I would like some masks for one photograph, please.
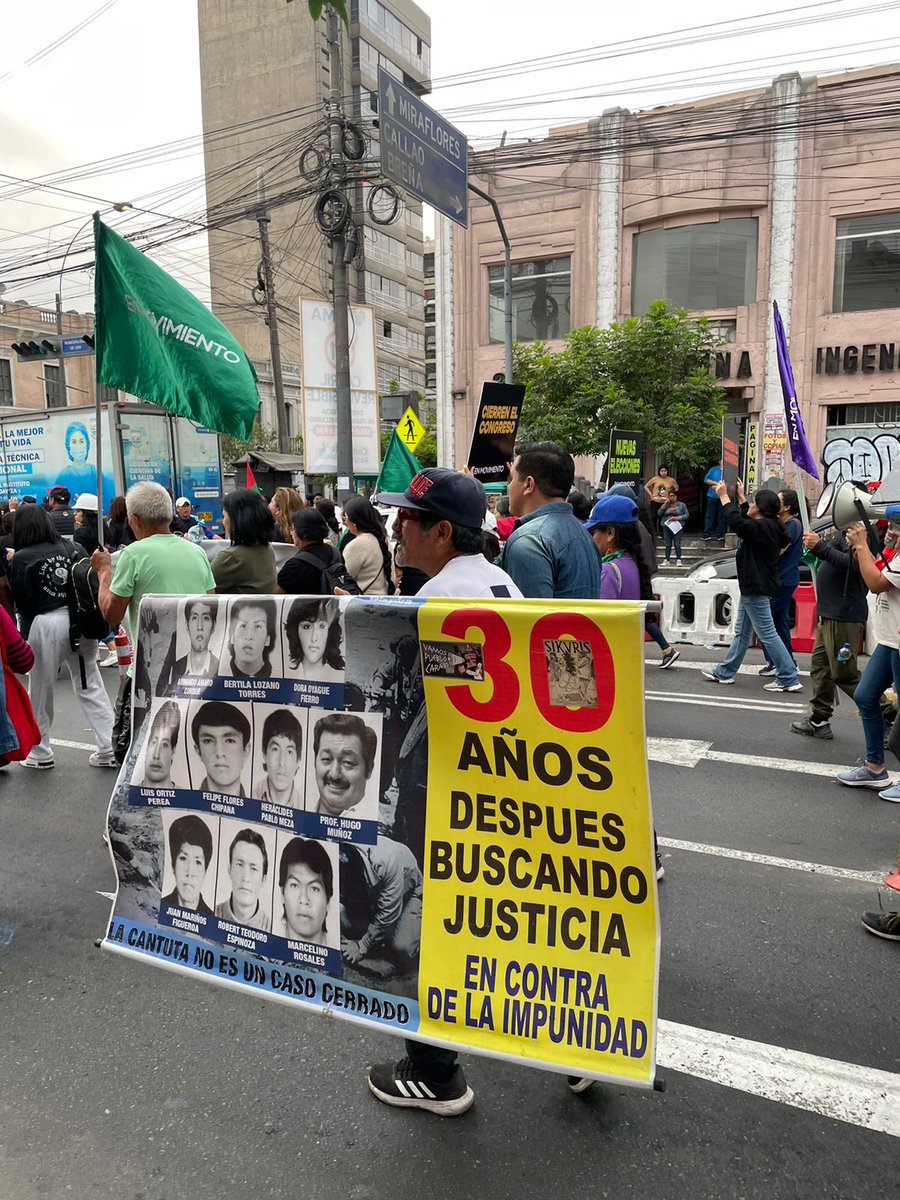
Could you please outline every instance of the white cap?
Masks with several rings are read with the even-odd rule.
[[[83,493],[77,497],[71,508],[75,510],[80,510],[94,512],[98,512],[98,499],[96,494],[88,493]]]
[[[183,496],[176,499],[175,504],[176,509],[184,505],[191,505],[192,502],[186,497]]]

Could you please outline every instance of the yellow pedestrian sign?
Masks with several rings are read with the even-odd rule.
[[[395,428],[398,436],[410,452],[414,452],[427,432],[410,406],[408,407]]]

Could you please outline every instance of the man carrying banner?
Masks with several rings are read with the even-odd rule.
[[[522,598],[522,593],[508,574],[485,559],[481,551],[481,529],[487,505],[484,487],[472,476],[444,468],[428,468],[417,473],[404,493],[384,493],[374,497],[377,503],[399,508],[395,526],[399,536],[398,563],[420,568],[429,578],[417,595],[468,598],[499,597]],[[368,1087],[378,1099],[392,1106],[421,1108],[443,1116],[460,1116],[474,1103],[474,1092],[468,1085],[455,1051],[406,1039],[407,1056],[396,1063],[374,1065],[368,1075]]]
[[[130,487],[125,497],[128,522],[137,539],[119,553],[114,573],[109,552],[102,548],[94,551],[91,561],[99,580],[98,605],[104,618],[113,628],[125,620],[131,643],[136,644],[137,620],[142,596],[153,593],[190,595],[215,592],[215,583],[206,554],[196,545],[171,533],[169,528],[173,517],[172,499],[160,484],[150,481],[142,481]],[[122,683],[116,705],[113,734],[116,759],[122,763],[130,740],[132,683],[131,676],[133,668],[129,667],[128,676]]]

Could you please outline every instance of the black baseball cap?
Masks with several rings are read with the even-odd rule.
[[[478,530],[484,522],[487,504],[486,495],[482,484],[472,476],[449,469],[437,467],[420,470],[414,477],[404,493],[380,493],[374,497],[375,503],[430,513],[442,519]]]
[[[63,485],[56,485],[48,490],[48,495],[52,498],[66,505],[71,501],[71,494],[68,488]]]

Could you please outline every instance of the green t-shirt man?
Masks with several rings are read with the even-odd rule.
[[[121,550],[117,558],[109,587],[110,592],[121,598],[130,598],[125,621],[131,643],[135,645],[135,629],[140,602],[143,595],[155,593],[191,595],[206,593],[215,589],[215,581],[206,555],[200,547],[187,540],[168,534],[155,534],[134,542]]]

